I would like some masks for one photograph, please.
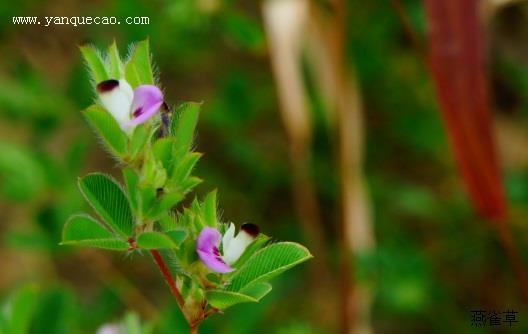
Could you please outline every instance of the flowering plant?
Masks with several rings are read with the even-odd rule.
[[[222,311],[236,304],[247,302],[257,302],[272,290],[269,280],[288,269],[311,258],[310,252],[303,246],[290,242],[273,242],[253,224],[242,224],[237,234],[235,224],[222,223],[217,214],[216,191],[211,191],[203,200],[193,199],[187,207],[183,207],[184,199],[202,180],[192,175],[193,168],[202,155],[192,149],[194,132],[201,104],[192,102],[184,103],[175,108],[170,108],[152,70],[148,40],[136,44],[126,62],[121,59],[115,42],[104,55],[91,47],[80,47],[93,79],[98,101],[82,113],[106,149],[116,160],[122,171],[124,186],[106,174],[92,173],[78,179],[79,188],[99,219],[86,214],[76,214],[70,217],[63,229],[62,244],[94,247],[118,251],[140,253],[149,252],[158,266],[176,301],[188,322],[191,332],[196,332],[199,324],[211,314]]]

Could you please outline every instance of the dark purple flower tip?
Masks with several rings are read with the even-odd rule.
[[[259,229],[258,225],[250,223],[245,223],[241,225],[240,229],[248,234],[254,238],[260,233],[260,229]]]
[[[219,231],[213,228],[208,227],[204,227],[200,233],[197,239],[196,244],[196,250],[199,257],[206,267],[216,272],[221,273],[227,273],[233,271],[234,269],[227,265],[222,258],[218,250],[218,246],[221,239],[221,235]]]
[[[114,79],[110,79],[110,80],[103,81],[97,84],[96,88],[98,93],[103,93],[108,92],[119,86],[119,81]]]
[[[130,125],[134,126],[140,124],[144,122],[154,115],[159,110],[163,103],[163,95],[161,91],[158,87],[151,85],[141,85],[134,89],[133,98],[131,109],[132,114],[132,118],[130,121]]]

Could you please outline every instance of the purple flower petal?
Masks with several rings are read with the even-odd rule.
[[[222,258],[218,250],[218,246],[221,238],[221,235],[219,231],[213,228],[208,227],[204,227],[200,233],[197,239],[196,250],[202,262],[210,269],[216,272],[221,273],[225,273],[233,271],[234,269],[227,265]]]
[[[134,95],[131,108],[131,121],[128,123],[133,126],[140,124],[144,122],[154,115],[160,108],[163,103],[163,95],[159,88],[155,86],[151,85],[141,85],[134,89]]]

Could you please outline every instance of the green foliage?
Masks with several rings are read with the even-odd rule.
[[[134,225],[134,221],[129,203],[123,191],[117,182],[104,174],[96,173],[91,173],[80,179],[78,183],[80,189],[86,200],[103,220],[107,224],[111,227],[114,232],[126,238],[132,234]]]
[[[217,201],[216,198],[217,192],[216,190],[211,192],[205,197],[203,205],[204,207],[204,218],[205,224],[211,227],[216,227],[217,223],[217,210],[216,205]]]
[[[29,326],[37,305],[37,288],[33,285],[28,285],[17,289],[5,303],[2,308],[2,311],[0,315],[0,334],[22,334],[29,333]]]
[[[101,107],[97,105],[92,105],[86,109],[83,113],[88,122],[96,133],[102,140],[108,150],[118,157],[123,157],[127,151],[127,138],[124,132],[120,128],[116,120],[106,111]]]
[[[270,241],[270,237],[267,236],[261,233],[255,239],[246,249],[242,255],[233,265],[234,268],[239,268],[246,263],[249,258],[256,252],[260,249],[267,243]]]
[[[0,176],[0,192],[5,196],[13,200],[22,201],[26,201],[35,196],[42,190],[45,185],[45,176],[42,167],[33,154],[27,150],[12,144],[5,142],[0,142]]]
[[[90,71],[91,76],[96,83],[110,79],[104,62],[100,54],[96,49],[91,46],[81,46],[80,48],[81,52]]]
[[[234,272],[233,276],[227,289],[229,291],[239,291],[254,284],[267,281],[278,275],[288,269],[305,261],[309,260],[312,256],[306,248],[298,244],[289,242],[282,242],[273,244],[258,251],[238,270]]]
[[[219,309],[224,310],[234,305],[241,303],[254,302],[258,302],[258,300],[250,296],[235,292],[222,290],[207,290],[207,298],[208,302],[211,306]]]
[[[85,39],[102,47],[102,52],[94,51],[106,68],[109,79],[112,75],[112,36],[116,36],[123,67],[132,52],[123,42],[148,36],[158,67],[162,70],[167,101],[175,111],[183,98],[205,99],[204,112],[200,112],[199,136],[192,141],[205,155],[192,172],[207,181],[195,188],[199,199],[218,186],[219,211],[229,220],[258,222],[266,233],[281,239],[308,240],[290,204],[292,172],[280,116],[275,85],[266,59],[269,54],[262,25],[260,2],[179,0],[157,2],[155,6],[140,0],[123,1],[71,2],[68,9],[82,14],[83,10],[121,18],[139,15],[150,16],[150,25],[108,25],[60,26],[61,34],[32,39],[32,27],[10,23],[14,15],[48,16],[49,7],[32,0],[0,1],[2,49],[0,84],[0,196],[2,204],[2,292],[13,290],[12,283],[34,276],[41,285],[59,284],[62,288],[34,301],[39,309],[30,334],[93,334],[102,323],[120,324],[124,308],[130,307],[145,315],[140,302],[129,305],[126,300],[135,290],[110,274],[101,281],[96,261],[88,261],[72,247],[57,246],[65,220],[71,213],[83,210],[83,200],[74,180],[88,171],[128,166],[136,180],[132,185],[112,172],[123,183],[134,217],[146,223],[135,202],[160,204],[153,228],[170,236],[170,230],[193,225],[199,220],[194,212],[178,221],[173,216],[190,209],[194,194],[173,201],[174,206],[164,211],[161,202],[168,202],[172,190],[165,186],[163,196],[156,198],[156,189],[145,189],[135,168],[144,154],[127,152],[127,162],[119,158],[106,160],[79,112],[95,101],[88,77],[93,70],[71,51]],[[357,73],[365,114],[364,133],[365,173],[377,240],[372,255],[361,264],[354,263],[354,281],[373,287],[372,331],[484,333],[486,329],[471,328],[467,306],[479,301],[492,280],[495,290],[484,297],[490,305],[507,305],[522,313],[514,331],[528,332],[505,258],[493,230],[472,214],[455,171],[427,71],[394,12],[386,3],[351,1],[347,3],[343,61]],[[519,2],[493,11],[487,29],[493,38],[489,70],[499,142],[512,226],[524,259],[528,256],[526,248],[528,177],[522,152],[528,115],[528,68],[523,47],[524,29],[513,29],[526,18],[526,3]],[[314,316],[318,302],[299,304],[314,292],[324,305],[336,305],[335,283],[315,285],[303,267],[273,280],[273,293],[260,303],[242,304],[232,311],[210,317],[201,325],[199,333],[234,334],[254,333],[309,334],[336,332],[336,309]],[[311,87],[307,104],[313,124],[307,166],[318,199],[333,283],[336,278],[336,216],[340,206],[339,175],[335,167],[337,149],[335,115],[321,89],[325,84],[309,63],[321,54],[307,44],[302,53],[304,84]],[[150,299],[159,311],[155,333],[187,333],[186,321],[169,295],[160,296],[152,283],[160,276],[149,261],[135,262],[141,251],[111,254],[113,265]],[[172,274],[186,273],[196,259],[194,231],[189,230],[178,249],[162,249]],[[402,5],[418,38],[426,35],[423,1],[402,1]],[[143,150],[162,140],[169,143],[168,164],[157,156],[170,176],[177,159],[172,159],[173,136],[161,139],[149,137]],[[207,272],[207,278],[218,290],[227,277]],[[240,268],[254,252],[251,245],[232,267]],[[329,16],[333,15],[327,1],[317,1]],[[182,187],[200,180],[191,175]],[[150,123],[150,134],[156,133],[157,122]],[[67,287],[72,287],[82,300],[75,299]],[[108,252],[88,253],[104,257]]]
[[[152,146],[152,151],[156,160],[160,161],[165,169],[170,171],[173,163],[172,151],[174,144],[174,138],[170,137],[166,138],[161,138],[155,141],[155,142]]]
[[[92,247],[130,252],[137,250],[157,250],[177,283],[185,302],[182,310],[188,319],[205,319],[206,308],[225,309],[237,304],[249,302],[255,303],[271,291],[271,285],[266,282],[286,270],[311,258],[309,250],[295,243],[282,242],[266,246],[270,238],[261,234],[253,241],[234,265],[235,271],[225,275],[212,273],[199,259],[196,250],[196,240],[205,226],[217,229],[224,234],[227,226],[219,220],[217,204],[217,190],[211,191],[201,201],[196,196],[187,207],[179,207],[189,192],[202,180],[191,174],[202,154],[193,151],[193,141],[201,107],[200,103],[186,102],[178,106],[173,113],[166,112],[163,122],[159,117],[155,117],[125,133],[109,113],[98,105],[91,106],[84,113],[88,121],[112,156],[121,163],[125,191],[115,179],[100,173],[91,173],[79,179],[78,185],[84,197],[100,218],[101,222],[85,214],[71,216],[64,226],[62,236],[62,244]],[[111,44],[104,59],[92,48],[83,48],[83,54],[96,80],[108,75],[114,78],[120,78],[124,67],[125,79],[134,87],[144,84],[155,84],[152,68],[148,41],[142,41],[135,46],[128,61],[123,65],[116,44]],[[143,333],[138,319],[130,315],[125,317],[126,333]],[[151,252],[158,262],[157,252]]]
[[[183,230],[170,230],[164,233],[171,238],[174,243],[178,246],[184,241],[187,236],[187,233]]]
[[[132,87],[134,88],[142,84],[151,84],[151,85],[155,83],[153,72],[150,60],[150,53],[149,44],[148,40],[137,43],[131,54],[129,59],[125,66],[125,77]]]
[[[128,246],[127,242],[120,239],[94,219],[87,215],[76,215],[71,217],[66,223],[63,230],[62,243],[64,245],[72,245],[94,247],[115,250],[127,250]]]
[[[171,126],[171,132],[174,136],[175,140],[175,146],[172,153],[177,155],[175,156],[180,156],[180,154],[189,150],[193,140],[195,128],[198,121],[199,112],[201,107],[201,103],[187,102],[178,107],[175,112],[178,117],[174,117]]]
[[[115,322],[110,323],[107,314],[101,313],[111,311],[107,308],[109,301],[104,298],[97,298],[97,304],[89,306],[80,306],[78,302],[66,288],[42,288],[34,284],[26,284],[14,290],[2,303],[2,308],[0,312],[0,334],[48,334],[97,333],[104,328],[117,330],[119,334],[152,334],[154,327],[150,322],[142,322],[137,314],[129,312]],[[101,316],[105,322],[101,322]],[[167,330],[161,333],[169,333]],[[90,313],[90,317],[85,316]]]
[[[268,294],[270,291],[271,293],[272,288],[271,284],[270,284],[266,282],[261,282],[263,283],[259,283],[253,284],[242,289],[240,293],[250,296],[258,301]]]
[[[124,65],[115,41],[108,47],[107,54],[103,55],[97,50],[90,46],[84,46],[80,47],[81,52],[88,67],[91,75],[95,83],[111,79],[120,79],[124,77],[131,85],[134,88],[142,84],[154,84],[155,80],[150,59],[149,41],[145,40],[138,43],[131,50],[131,55]]]
[[[174,168],[171,175],[170,180],[168,185],[177,188],[183,188],[184,183],[189,177],[194,167],[201,157],[200,153],[193,152],[186,155],[176,163],[174,164]]]
[[[237,304],[250,302],[254,303],[258,302],[273,289],[270,283],[263,282],[261,283],[257,283],[243,289],[239,292],[215,289],[207,291],[207,300],[210,305],[221,310],[224,310]]]
[[[125,76],[124,75],[124,71],[123,66],[116,43],[115,40],[110,46],[108,49],[108,54],[109,74],[110,78],[119,79],[120,79]]]
[[[134,212],[138,212],[139,205],[138,201],[139,201],[137,188],[139,180],[138,176],[132,169],[128,168],[124,168],[122,171],[128,200],[131,208]]]
[[[139,155],[148,141],[151,133],[147,127],[143,124],[142,124],[135,127],[132,136],[130,140],[130,146],[129,150],[132,160]]]
[[[168,236],[164,234],[159,232],[152,231],[150,232],[143,232],[138,235],[136,241],[137,245],[141,248],[146,249],[175,248],[177,248],[177,246],[173,239]]]
[[[222,17],[222,26],[229,38],[230,38],[238,45],[242,48],[252,51],[258,51],[263,48],[265,41],[264,33],[256,20],[254,20],[245,15],[241,15],[233,12]]]

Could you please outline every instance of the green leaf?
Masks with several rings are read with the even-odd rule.
[[[112,79],[120,80],[123,76],[123,66],[119,53],[115,40],[110,46],[108,49],[108,61],[110,69],[110,73],[109,74]]]
[[[179,192],[171,192],[163,195],[152,208],[150,212],[149,211],[149,216],[156,217],[166,211],[170,209],[180,202],[184,199],[184,195]]]
[[[85,198],[105,223],[113,229],[118,234],[126,238],[132,234],[134,222],[129,203],[123,191],[117,182],[104,174],[97,173],[93,173],[79,179],[79,187]]]
[[[99,53],[96,49],[91,46],[81,46],[80,49],[86,63],[90,70],[92,77],[96,84],[103,81],[110,79],[103,61]]]
[[[116,237],[113,233],[107,229],[94,219],[88,215],[74,215],[67,221],[63,229],[62,241],[61,244],[66,245],[85,246],[114,250],[128,250],[128,243]]]
[[[140,85],[144,84],[148,84],[152,85],[155,83],[150,59],[149,40],[145,40],[138,43],[135,47],[129,60],[125,66],[125,75],[126,79],[130,84],[134,88]]]
[[[28,333],[32,318],[36,308],[37,302],[36,303],[37,295],[37,288],[33,285],[27,285],[15,291],[15,292],[9,299],[6,305],[4,305],[3,310],[5,318],[4,329],[5,327],[5,333],[22,334]]]
[[[113,154],[121,157],[126,154],[127,137],[120,127],[117,122],[108,112],[98,105],[92,105],[86,109],[83,113],[90,125],[102,139],[105,145]]]
[[[200,158],[201,158],[202,154],[197,152],[193,152],[186,155],[186,157],[176,164],[170,180],[170,186],[177,187],[175,188],[180,188],[181,184],[189,177],[194,167]]]
[[[187,233],[183,230],[171,230],[164,233],[168,236],[174,241],[177,246],[181,245],[186,238],[187,237]]]
[[[239,270],[235,272],[227,289],[230,291],[240,291],[247,286],[267,281],[285,271],[313,257],[308,250],[303,246],[292,242],[279,242],[271,245],[255,253]]]
[[[150,133],[147,128],[145,124],[141,124],[137,126],[136,126],[133,132],[130,143],[130,154],[133,158],[137,156],[141,151],[143,149],[149,138]]]
[[[197,177],[188,177],[183,183],[179,185],[178,190],[183,194],[185,194],[192,190],[195,187],[202,182],[202,179],[201,179]]]
[[[138,200],[137,186],[139,179],[138,175],[130,168],[124,168],[122,171],[127,193],[128,198],[131,208],[135,211],[137,211],[139,207]]]
[[[209,273],[206,275],[206,279],[210,282],[217,285],[221,285],[222,283],[222,278],[220,274],[216,273]]]
[[[138,195],[138,212],[141,217],[148,213],[155,204],[156,198],[156,192],[157,194],[156,188],[150,185],[146,184],[139,184],[137,188]]]
[[[62,238],[63,242],[72,241],[77,241],[91,239],[99,239],[114,238],[115,236],[105,227],[100,224],[100,223],[90,216],[85,214],[78,214],[70,217],[64,226],[63,231]]]
[[[272,290],[272,285],[266,282],[262,282],[260,283],[254,284],[250,286],[248,286],[241,290],[241,293],[245,295],[250,296],[254,298],[259,301]]]
[[[178,225],[178,219],[177,215],[172,215],[167,213],[166,215],[163,215],[159,218],[158,223],[162,231],[169,231],[177,229]]]
[[[184,208],[183,213],[179,213],[177,217],[177,226],[185,226],[190,230],[191,235],[195,235],[199,234],[202,229],[203,229],[204,225],[201,219],[199,219],[199,215],[191,208]]]
[[[60,245],[69,246],[86,247],[90,247],[116,251],[125,251],[129,249],[129,245],[124,240],[116,238],[110,239],[97,239],[83,240],[75,241],[61,242]]]
[[[144,160],[142,171],[142,181],[144,184],[152,186],[156,189],[161,187],[164,185],[167,178],[167,174],[161,162],[152,157],[152,152],[147,151],[145,155]]]
[[[155,158],[161,162],[164,168],[168,171],[172,171],[172,150],[174,142],[174,139],[170,137],[167,137],[156,140],[152,147],[152,150]]]
[[[176,141],[175,146],[175,150],[177,153],[186,152],[190,149],[194,136],[194,132],[198,119],[201,103],[189,102],[180,105],[176,110],[176,112],[179,117],[173,117],[171,127],[171,131],[174,136]]]
[[[197,231],[201,231],[205,226],[201,204],[195,196],[191,204],[191,210],[189,211],[193,212],[188,217],[193,219],[191,219],[194,226]]]
[[[216,227],[217,223],[217,214],[216,199],[217,191],[215,190],[208,194],[204,200],[203,207],[205,224],[211,227]]]
[[[163,233],[154,231],[149,232],[143,232],[137,236],[136,243],[140,248],[147,249],[173,248],[177,248],[177,246],[171,238]]]
[[[241,303],[254,302],[258,302],[258,300],[250,296],[242,294],[243,293],[214,289],[216,290],[208,290],[206,293],[206,297],[209,304],[210,305],[221,310],[224,310],[234,305]]]

